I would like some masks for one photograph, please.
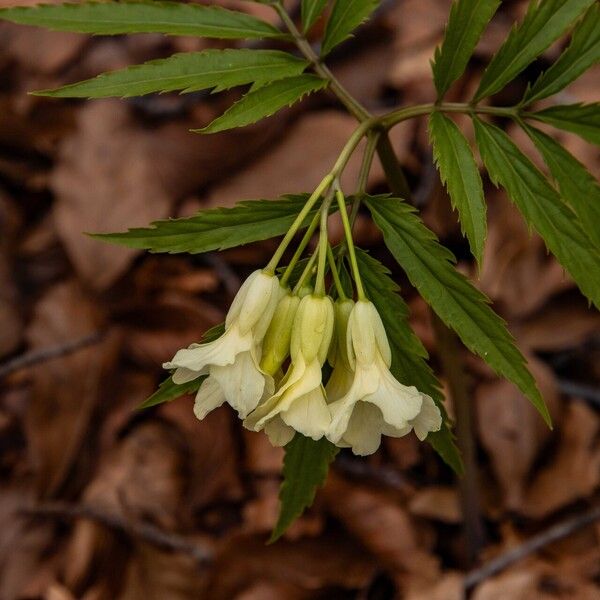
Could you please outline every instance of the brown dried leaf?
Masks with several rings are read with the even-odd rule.
[[[481,383],[476,392],[477,412],[479,436],[491,459],[495,474],[504,493],[504,501],[507,509],[516,510],[522,508],[525,483],[541,448],[550,436],[550,431],[531,404],[511,383],[505,380],[497,380],[492,382]],[[535,377],[552,416],[556,418],[559,405],[559,394],[554,376],[544,364],[529,356],[529,366]]]

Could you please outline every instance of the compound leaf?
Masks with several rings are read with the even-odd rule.
[[[192,217],[159,221],[152,223],[151,227],[130,229],[128,232],[93,234],[98,239],[134,248],[149,250],[155,252],[178,253],[185,252],[194,254],[215,250],[219,250],[266,239],[283,234],[288,230],[307,199],[307,194],[296,196],[285,196],[277,200],[259,200],[242,202],[232,208],[217,208],[203,211]],[[308,225],[315,213],[316,209],[307,218],[304,225]]]
[[[286,445],[283,472],[284,479],[279,493],[280,505],[279,517],[271,536],[270,543],[276,541],[297,518],[313,503],[317,488],[324,484],[330,464],[340,450],[325,438],[316,441],[297,433],[292,440]]]
[[[593,144],[600,145],[600,102],[585,104],[580,103],[567,105],[558,105],[536,112],[527,114],[527,117],[546,123],[555,127],[561,129],[574,133]]]
[[[514,78],[555,41],[569,29],[580,15],[598,0],[532,0],[523,21],[512,29],[508,37],[490,62],[482,78],[474,98],[476,102],[499,91]]]
[[[455,259],[451,252],[438,243],[434,233],[424,226],[411,206],[396,198],[370,198],[365,199],[375,222],[383,233],[385,243],[412,283],[445,324],[457,333],[467,348],[481,357],[494,371],[510,380],[528,397],[549,425],[550,416],[533,377],[527,368],[525,359],[517,347],[503,320],[490,308],[488,299],[467,280],[453,265]]]
[[[500,4],[500,0],[456,0],[452,5],[443,41],[440,47],[436,47],[432,68],[435,84],[439,99],[445,94],[453,83],[462,76],[480,38],[485,28],[495,13]]]
[[[205,51],[176,54],[168,58],[150,61],[143,64],[112,72],[102,74],[94,78],[55,89],[36,92],[35,95],[58,97],[94,98],[139,96],[155,92],[167,92],[180,90],[185,93],[213,88],[218,91],[245,84],[264,84],[278,79],[298,75],[308,66],[308,62],[285,52],[274,50],[229,49],[223,50],[210,49]]]
[[[328,3],[329,0],[302,0],[301,7],[301,13],[303,28],[304,32],[308,32],[323,12]]]
[[[486,207],[482,183],[478,168],[469,145],[463,134],[454,122],[440,112],[433,112],[429,120],[429,131],[433,146],[434,158],[439,170],[442,181],[446,184],[453,207],[458,211],[461,228],[469,241],[471,251],[480,266],[482,260],[487,228],[486,223]]]
[[[283,33],[271,25],[245,13],[229,10],[216,6],[207,6],[177,2],[90,2],[59,4],[42,4],[37,6],[0,9],[0,19],[20,24],[38,26],[53,30],[103,35],[141,33],[161,33],[171,35],[199,36],[223,39],[263,38],[286,37]]]
[[[600,5],[596,4],[590,8],[580,21],[573,33],[570,45],[560,56],[556,62],[546,71],[540,75],[533,85],[527,89],[521,104],[529,104],[557,93],[571,83],[592,66],[600,61]]]
[[[306,95],[323,88],[327,86],[328,82],[314,75],[306,74],[283,79],[271,83],[257,89],[252,90],[235,103],[222,115],[210,123],[207,127],[194,131],[202,133],[215,133],[237,127],[242,127],[254,123],[263,118],[270,116],[279,110],[300,100]]]
[[[335,2],[326,28],[321,51],[322,56],[326,55],[336,46],[349,37],[353,30],[363,23],[377,7],[379,0],[335,0]]]
[[[533,163],[523,154],[507,134],[497,127],[475,119],[476,138],[484,162],[493,183],[505,188],[509,196],[516,205],[529,225],[535,229],[544,240],[548,248],[571,275],[581,290],[596,306],[600,307],[600,254],[583,230],[576,216]]]

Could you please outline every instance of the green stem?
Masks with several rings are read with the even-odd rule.
[[[281,285],[285,287],[296,265],[308,243],[312,237],[319,223],[320,217],[318,212],[313,218],[312,222],[307,229],[294,254],[287,267],[280,281]]]
[[[350,262],[357,290],[358,300],[365,300],[366,298],[358,266],[354,244],[353,242],[351,226],[349,220],[344,197],[339,185],[336,181],[336,196],[342,220]]]
[[[316,73],[325,79],[329,80],[331,89],[348,110],[357,120],[362,121],[370,118],[370,114],[343,86],[325,64],[321,62],[320,58],[314,51],[312,47],[306,38],[298,29],[295,24],[286,11],[281,2],[277,2],[272,5],[293,37],[298,48],[311,63]]]
[[[363,195],[365,194],[368,182],[368,178],[372,165],[376,149],[378,145],[381,132],[377,131],[370,131],[367,135],[367,146],[366,146],[357,183],[357,191],[351,208],[350,217],[350,223],[352,227],[356,219]]]
[[[380,136],[377,152],[391,191],[397,196],[410,202],[411,196],[410,187],[403,170],[397,158],[389,137],[387,132]]]
[[[328,242],[327,249],[327,255],[328,261],[332,274],[338,295],[342,301],[348,299],[344,291],[340,278],[338,269],[335,260],[332,249]]]
[[[272,258],[264,270],[267,273],[274,274],[277,267],[286,249],[296,233],[303,223],[310,211],[326,189],[331,183],[333,179],[333,175],[327,175],[309,198],[299,213],[277,249]]]
[[[325,269],[327,258],[327,249],[329,244],[328,239],[328,223],[329,211],[333,198],[334,193],[333,188],[323,202],[321,209],[319,245],[318,250],[318,261],[317,274],[315,288],[315,295],[320,296],[325,296]]]
[[[297,294],[306,282],[307,279],[314,267],[314,265],[318,255],[318,250],[312,254],[305,267],[300,277],[293,290],[293,294]]]

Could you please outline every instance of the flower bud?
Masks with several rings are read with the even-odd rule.
[[[360,300],[356,304],[348,320],[347,341],[348,356],[351,366],[355,368],[355,361],[365,364],[371,364],[379,353],[388,367],[391,362],[391,352],[383,324],[375,307],[370,301]]]
[[[263,351],[261,363],[261,368],[268,374],[273,375],[277,372],[289,354],[292,329],[297,310],[300,303],[300,298],[288,292],[279,302],[265,336],[263,344]]]
[[[241,287],[233,301],[227,315],[225,324],[227,329],[236,319],[239,325],[241,335],[243,335],[253,328],[264,314],[269,305],[278,284],[278,280],[275,276],[267,274],[260,270],[257,270],[250,275]]]
[[[333,333],[334,317],[334,310],[333,303],[330,297],[319,297],[310,295],[304,297],[300,303],[293,326],[291,342],[291,355],[293,361],[298,354],[302,354],[305,361],[310,364],[317,357],[322,365],[325,361]]]
[[[334,304],[335,325],[334,330],[334,338],[329,350],[328,359],[331,366],[336,366],[337,361],[343,361],[345,366],[349,369],[350,365],[348,360],[347,345],[347,331],[349,318],[355,304],[353,300],[346,299],[344,300],[337,300]]]

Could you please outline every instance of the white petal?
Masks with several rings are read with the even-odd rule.
[[[334,443],[338,443],[346,430],[353,411],[357,402],[359,402],[366,396],[376,391],[380,384],[380,372],[374,364],[366,368],[356,362],[357,369],[354,373],[354,377],[352,385],[344,397],[330,404],[330,408],[332,415],[332,421],[330,429],[328,433],[328,439]]]
[[[380,408],[384,419],[388,424],[400,429],[404,428],[410,420],[415,418],[419,414],[422,404],[422,396],[415,387],[408,387],[401,384],[394,378],[380,358],[377,362],[380,373],[379,387],[376,391],[363,397],[363,400],[374,404]]]
[[[186,368],[180,367],[172,374],[172,379],[175,384],[180,385],[191,381],[206,373],[194,371]]]
[[[355,406],[346,431],[343,434],[342,441],[350,445],[354,454],[364,456],[372,454],[379,448],[381,441],[382,430],[384,423],[381,411],[373,404],[362,402],[358,402]]]
[[[280,301],[285,297],[288,291],[281,286],[277,277],[272,277],[272,289],[269,302],[262,312],[261,316],[253,327],[253,331],[255,343],[260,343],[264,338]]]
[[[271,444],[277,447],[282,447],[288,444],[293,438],[296,432],[293,428],[285,424],[279,416],[276,416],[267,423],[264,428],[264,432],[268,437]]]
[[[217,381],[209,376],[202,383],[196,395],[194,406],[194,415],[200,420],[204,419],[208,413],[222,405],[225,401],[225,397]]]
[[[226,329],[230,327],[239,317],[241,311],[250,288],[255,280],[261,272],[261,270],[256,270],[247,277],[236,294],[231,304],[228,312],[226,316],[225,325]]]
[[[241,336],[237,327],[234,326],[228,330],[218,339],[206,344],[194,345],[190,348],[179,350],[175,355],[171,361],[163,364],[163,368],[168,369],[182,368],[197,372],[199,375],[209,365],[227,365],[233,363],[237,354],[249,350],[252,346],[252,337],[251,333]]]
[[[294,399],[288,409],[280,413],[284,422],[295,430],[310,438],[317,440],[323,437],[329,428],[331,421],[331,415],[326,402],[323,387],[319,386],[309,392]]]
[[[265,375],[260,371],[251,351],[238,353],[233,364],[225,366],[219,366],[213,365],[210,369],[211,378],[215,379],[219,384],[228,403],[237,410],[240,418],[244,418],[257,406],[263,395],[265,388]]]
[[[346,365],[346,361],[341,359],[337,361],[325,388],[328,402],[334,402],[340,399],[347,394],[351,387],[353,382],[354,374]]]
[[[423,401],[421,410],[416,418],[412,419],[410,423],[413,427],[418,439],[422,441],[426,438],[429,432],[439,431],[442,423],[442,419],[440,411],[431,397],[425,394],[422,394]]]

